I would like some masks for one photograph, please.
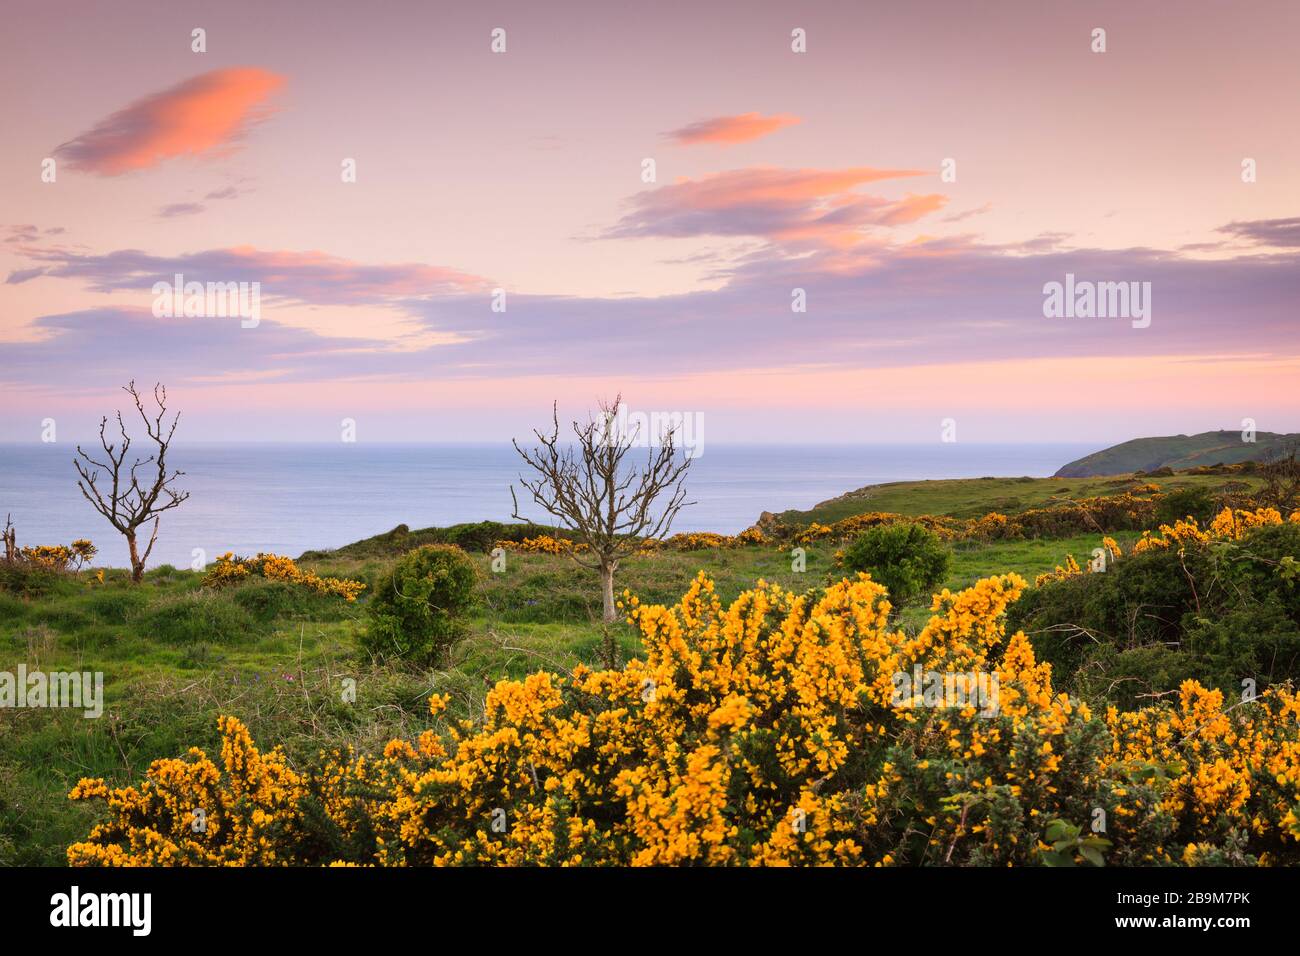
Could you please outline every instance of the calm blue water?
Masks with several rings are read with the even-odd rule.
[[[209,560],[227,550],[245,555],[265,551],[295,556],[306,550],[337,547],[405,523],[414,528],[490,519],[510,520],[510,483],[518,477],[520,462],[510,445],[204,444],[176,445],[169,461],[187,473],[176,485],[192,493],[183,506],[165,514],[150,564],[191,565],[193,549],[203,548]],[[807,507],[864,485],[899,480],[994,476],[1049,476],[1067,462],[1099,449],[1093,444],[984,445],[954,444],[881,446],[730,446],[713,444],[691,465],[687,498],[699,503],[682,511],[673,531],[707,530],[734,534],[753,523],[761,512]],[[59,444],[0,444],[0,518],[12,512],[20,544],[63,544],[87,536],[100,547],[97,565],[124,566],[127,562],[125,543],[79,494],[73,467],[74,446]],[[543,519],[543,512],[520,498],[526,516]]]

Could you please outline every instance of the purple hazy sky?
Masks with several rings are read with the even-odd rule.
[[[0,50],[0,440],[38,441],[46,417],[69,439],[89,435],[128,379],[165,382],[190,440],[335,440],[345,416],[372,440],[503,440],[545,420],[553,398],[573,414],[621,391],[633,409],[694,411],[710,416],[710,441],[935,441],[948,417],[967,441],[1097,440],[1221,428],[1300,429],[1300,4],[1278,2],[716,3],[346,3],[11,3]],[[155,314],[155,282],[259,283],[260,319]],[[1122,316],[1045,317],[1045,284],[1084,281],[1150,288],[1149,326]],[[206,53],[193,51],[193,30],[205,30]]]

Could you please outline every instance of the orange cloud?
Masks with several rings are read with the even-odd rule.
[[[695,145],[708,143],[731,145],[752,141],[782,128],[802,122],[799,117],[786,114],[765,116],[755,111],[739,115],[718,117],[693,123],[665,134],[681,145]]]
[[[167,159],[187,155],[196,156],[230,147],[253,125],[265,119],[271,111],[264,101],[284,84],[284,77],[259,68],[239,67],[212,71],[192,78],[159,93],[140,99],[97,124],[94,128],[59,146],[53,155],[62,158],[70,168],[111,176],[151,167]]]

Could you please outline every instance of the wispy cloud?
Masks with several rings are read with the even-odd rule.
[[[86,375],[67,375],[59,386],[61,390],[93,389],[134,378],[180,382],[203,382],[217,376],[276,381],[334,380],[366,375],[365,358],[380,355],[385,344],[362,338],[329,337],[263,320],[256,329],[242,329],[239,323],[202,318],[155,318],[148,309],[101,308],[41,317],[33,326],[41,332],[41,341],[6,344],[6,371],[0,377],[14,383],[39,384],[47,373],[84,368]],[[150,343],[147,350],[140,349],[141,342]]]
[[[73,169],[111,176],[152,167],[173,157],[219,154],[230,150],[250,127],[271,115],[266,100],[282,86],[285,78],[266,70],[248,66],[210,71],[132,103],[56,149],[53,154]]]
[[[197,214],[203,212],[206,208],[202,203],[190,202],[183,202],[165,205],[161,208],[157,214],[159,218],[171,218]]]
[[[38,241],[40,233],[36,226],[31,224],[16,224],[7,227],[8,235],[4,241],[8,244],[24,244]]]
[[[751,236],[791,245],[842,247],[861,240],[865,226],[894,226],[912,222],[944,206],[948,197],[938,194],[910,195],[897,201],[853,191],[868,183],[927,175],[926,171],[861,167],[833,170],[750,167],[680,181],[638,194],[631,202],[632,209],[604,235],[614,238],[640,237]]]
[[[16,270],[10,273],[6,280],[6,284],[15,285],[25,282],[45,274],[46,269],[42,267],[20,270]]]
[[[663,134],[681,145],[698,145],[702,144],[733,145],[752,141],[784,128],[801,122],[799,117],[787,114],[763,115],[756,111],[742,114],[717,117],[699,121]]]
[[[1300,217],[1245,221],[1234,221],[1222,227],[1218,231],[1261,245],[1277,247],[1300,247]]]
[[[243,193],[236,185],[229,185],[209,192],[204,198],[207,200],[222,200],[236,198]]]
[[[766,369],[831,368],[868,370],[966,362],[1109,357],[1234,355],[1244,349],[1277,356],[1300,356],[1300,326],[1294,322],[1294,303],[1300,296],[1300,253],[1206,260],[1155,249],[1102,250],[987,246],[966,242],[904,244],[845,259],[844,269],[828,273],[814,257],[787,256],[741,265],[719,289],[656,297],[600,298],[516,294],[507,313],[492,313],[483,294],[444,284],[442,294],[428,295],[431,266],[360,267],[314,252],[305,263],[286,253],[263,257],[244,275],[275,279],[274,287],[317,301],[374,303],[417,324],[426,339],[379,339],[361,311],[350,337],[333,337],[264,320],[256,330],[220,318],[154,319],[143,305],[48,316],[34,321],[37,339],[5,343],[0,381],[108,386],[144,361],[174,381],[202,381],[217,373],[255,379],[327,382],[361,379],[398,382],[533,375],[543,355],[547,376],[582,376],[593,370],[634,380]],[[1066,274],[1151,281],[1156,310],[1150,328],[1135,331],[1127,320],[1044,319],[1042,287]],[[129,251],[107,254],[76,273],[107,288],[128,288],[154,276]],[[150,267],[188,270],[197,263],[227,262],[228,249],[175,260],[150,260]],[[792,322],[790,289],[806,289],[809,308]],[[315,261],[333,263],[317,274]],[[109,279],[110,262],[123,271]]]
[[[101,254],[81,254],[60,250],[26,250],[29,257],[45,264],[47,273],[56,277],[83,280],[90,289],[103,292],[148,290],[156,281],[171,283],[178,272],[189,282],[261,282],[263,297],[319,305],[351,305],[378,304],[427,295],[457,294],[485,289],[486,279],[454,269],[415,263],[391,264],[365,264],[317,251],[262,250],[251,247],[233,247],[173,256],[158,256],[131,249]]]
[[[942,221],[947,223],[958,222],[989,212],[992,208],[992,204],[987,202],[979,206],[948,215],[943,217]]]

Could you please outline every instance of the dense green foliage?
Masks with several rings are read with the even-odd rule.
[[[949,552],[936,535],[919,524],[880,525],[863,533],[846,548],[843,559],[845,569],[852,572],[865,572],[888,589],[891,600],[896,607],[909,604],[921,597],[928,597],[944,578],[949,564]]]
[[[363,647],[378,657],[431,663],[443,655],[464,631],[466,614],[473,602],[477,567],[462,549],[453,545],[432,544],[419,547],[399,559],[390,572],[379,579],[368,604],[369,624],[362,638]]]
[[[1110,566],[1106,573],[1078,575],[1043,585],[1026,593],[1009,611],[1008,627],[1025,629],[1040,659],[1052,663],[1058,684],[1084,696],[1102,695],[1127,707],[1177,688],[1182,680],[1194,678],[1233,697],[1241,695],[1244,680],[1253,680],[1260,691],[1271,683],[1300,678],[1300,586],[1283,573],[1285,559],[1300,556],[1300,524],[1289,523],[1257,529],[1240,541],[1217,541],[1200,548],[1158,550],[1128,555]]]
[[[1158,504],[1156,510],[1156,520],[1158,524],[1172,525],[1177,521],[1192,518],[1202,525],[1207,524],[1219,510],[1219,504],[1215,496],[1208,488],[1194,486],[1171,490]]]

